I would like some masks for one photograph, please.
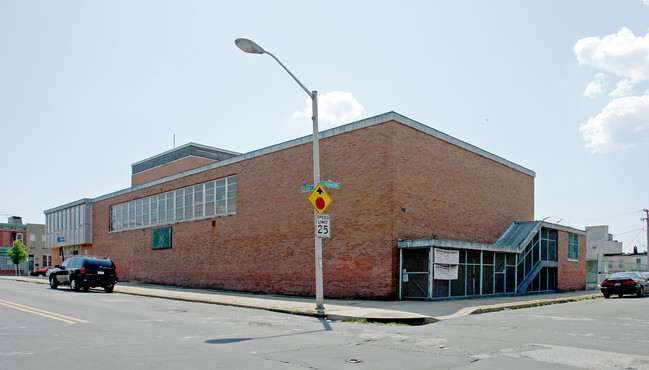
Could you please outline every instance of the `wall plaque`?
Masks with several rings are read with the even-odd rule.
[[[168,227],[158,228],[152,230],[152,250],[163,249],[168,249],[172,248],[172,227],[170,226]]]

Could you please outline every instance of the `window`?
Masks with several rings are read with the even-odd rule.
[[[194,216],[195,218],[199,218],[203,217],[204,212],[203,211],[203,184],[199,185],[194,186]]]
[[[570,234],[568,236],[568,259],[571,260],[578,260],[578,247],[579,239],[578,235]]]
[[[552,229],[542,228],[540,234],[541,258],[543,260],[553,261],[557,261],[557,231]],[[532,256],[534,258],[534,252]],[[533,261],[534,264],[537,261]]]
[[[125,203],[121,205],[121,217],[122,221],[121,223],[122,229],[127,229],[128,227],[128,203]]]
[[[174,222],[174,192],[170,192],[166,194],[166,222],[169,223]]]
[[[128,222],[129,228],[135,228],[136,226],[136,210],[135,201],[133,201],[128,203],[128,211],[129,217]]]
[[[166,196],[167,195],[163,194],[158,196],[158,223],[163,225],[166,221]]]
[[[141,227],[143,224],[143,199],[139,199],[135,201],[136,207],[136,227]]]
[[[145,198],[144,200],[143,198],[142,209],[142,225],[144,226],[148,226],[150,222],[150,205],[149,207],[150,202],[150,198]]]
[[[110,206],[110,231],[126,230],[205,218],[236,214],[236,176],[224,178],[175,190],[165,193]]]
[[[636,261],[637,264],[641,264],[642,263],[642,259],[641,258],[637,258]]]
[[[216,214],[226,214],[226,203],[225,192],[226,194],[225,185],[225,180],[217,180],[215,183],[216,189],[215,193],[216,209]]]
[[[51,267],[51,255],[42,255],[42,263],[43,267]]]
[[[193,187],[189,187],[191,188],[186,188],[184,189],[185,197],[185,203],[184,201],[185,209],[185,219],[189,220],[194,218],[194,207],[193,200],[194,196],[193,191]]]
[[[158,221],[158,196],[154,196],[150,198],[150,221],[151,225],[157,225]]]
[[[183,220],[184,210],[184,205],[183,207],[184,199],[184,191],[185,190],[181,189],[175,191],[175,221],[181,221]]]
[[[235,177],[228,179],[227,184],[228,182],[227,189],[227,213],[235,213],[236,211],[236,177]]]
[[[118,220],[117,213],[117,208],[115,207],[111,207],[110,210],[110,224],[111,230],[116,230],[117,228],[117,218]]]
[[[214,195],[215,183],[213,182],[209,182],[205,184],[205,216],[213,216],[215,213],[215,199]]]

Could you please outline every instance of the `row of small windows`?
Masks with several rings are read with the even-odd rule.
[[[83,227],[84,214],[83,207],[79,205],[47,214],[46,217],[47,233],[50,234],[64,230],[74,230]]]
[[[119,231],[204,218],[236,214],[236,176],[229,177],[196,185],[157,195],[111,206],[110,211],[110,231]]]

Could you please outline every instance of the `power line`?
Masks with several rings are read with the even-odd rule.
[[[609,216],[593,219],[587,222],[592,222],[600,220],[604,220],[616,218],[620,217],[625,216],[631,215],[643,212],[642,210],[636,210],[636,211],[624,213],[622,214]]]
[[[622,235],[623,235],[634,232],[641,230],[640,231],[644,230],[644,226],[643,228],[636,229],[620,233],[615,234],[612,236],[616,237]]]
[[[632,245],[635,240],[640,234],[643,230],[644,229],[640,229],[633,239],[630,241],[630,245],[631,243]]]

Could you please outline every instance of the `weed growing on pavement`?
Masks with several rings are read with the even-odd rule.
[[[363,318],[359,318],[361,319],[350,319],[344,320],[342,321],[351,323],[370,324],[385,325],[400,326],[412,326],[405,323],[395,322],[383,322],[375,320],[370,320]]]

